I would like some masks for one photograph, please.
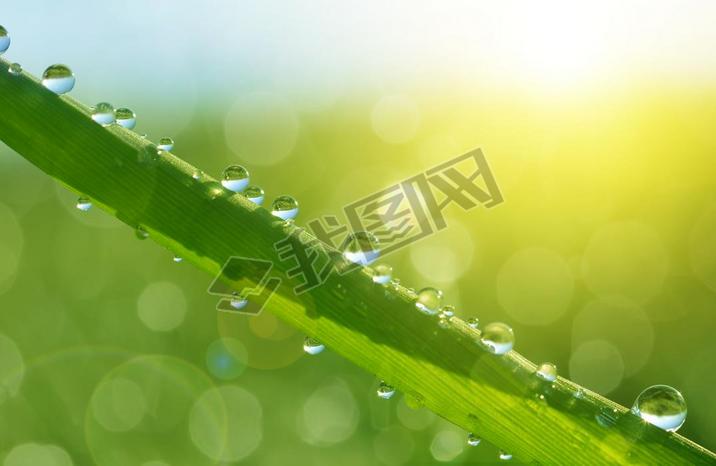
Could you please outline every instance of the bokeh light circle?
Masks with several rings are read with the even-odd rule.
[[[472,236],[467,228],[454,219],[448,219],[450,227],[432,239],[414,244],[409,248],[410,260],[413,267],[418,273],[431,283],[440,284],[449,284],[453,283],[468,271],[472,263],[475,253],[475,249]]]
[[[60,447],[55,445],[47,445],[35,443],[23,443],[12,448],[5,458],[2,466],[73,466],[74,463],[68,453]]]
[[[239,340],[232,338],[220,338],[210,344],[207,350],[206,357],[206,363],[210,373],[221,380],[232,380],[238,377],[243,373],[247,366],[248,354],[246,349]]]
[[[178,327],[183,322],[186,312],[186,299],[183,290],[173,283],[165,281],[148,284],[140,295],[137,302],[137,312],[140,319],[149,330],[163,332],[170,331]]]
[[[14,341],[10,338],[0,333],[0,405],[6,400],[16,395],[20,389],[25,373],[25,364],[22,354]]]
[[[298,431],[301,438],[306,442],[315,446],[328,446],[340,443],[351,437],[355,432],[359,418],[359,409],[354,397],[346,383],[340,379],[332,379],[325,383],[314,391],[304,402],[298,413],[297,420]]]
[[[583,343],[573,351],[569,361],[569,377],[575,382],[603,395],[607,394],[615,389],[621,384],[624,374],[624,363],[618,348],[606,340],[592,340]]]
[[[437,432],[434,436],[430,445],[430,451],[434,459],[440,462],[448,462],[452,461],[463,452],[466,443],[465,436],[452,429],[445,429]]]
[[[0,203],[0,293],[3,293],[12,283],[17,271],[24,243],[24,236],[21,226],[12,210],[4,204]]]
[[[121,432],[130,430],[138,425],[146,413],[147,403],[140,387],[133,381],[118,377],[101,384],[95,391],[91,401],[93,413],[97,422],[110,431]]]
[[[375,454],[381,464],[389,466],[399,466],[407,463],[410,459],[413,453],[415,447],[415,443],[410,433],[403,428],[398,426],[392,426],[380,431],[375,437],[373,443]]]

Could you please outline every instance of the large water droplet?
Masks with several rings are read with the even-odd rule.
[[[343,256],[349,261],[353,263],[365,266],[370,264],[376,260],[380,254],[378,239],[372,233],[364,231],[361,231],[350,234],[346,239],[345,247],[343,251]]]
[[[131,109],[125,108],[118,108],[115,112],[116,123],[121,126],[127,129],[133,129],[136,125],[136,115]]]
[[[472,318],[468,318],[466,322],[469,327],[473,329],[477,329],[479,325],[479,319],[476,317],[470,317]]]
[[[512,459],[512,454],[508,453],[505,451],[504,450],[500,450],[499,453],[499,459],[505,461],[507,461]]]
[[[243,193],[247,199],[257,205],[262,205],[264,201],[265,197],[264,190],[258,186],[252,185],[246,188]]]
[[[557,368],[554,364],[547,362],[540,364],[536,371],[536,375],[542,379],[549,382],[554,382],[557,378]]]
[[[75,86],[75,77],[70,68],[62,64],[55,64],[47,68],[44,72],[42,78],[42,84],[48,89],[57,94],[63,94],[69,92]]]
[[[241,192],[249,185],[249,171],[242,166],[238,165],[231,165],[224,170],[222,176],[222,180],[221,182],[224,187],[234,192]]]
[[[18,63],[11,63],[13,64],[9,65],[8,72],[13,75],[20,75],[22,72],[22,66]]]
[[[503,323],[497,322],[495,323],[490,323],[485,327],[481,336],[481,341],[492,353],[500,355],[504,354],[511,350],[514,344],[515,338],[512,328]]]
[[[10,37],[6,29],[2,26],[0,26],[0,55],[2,54],[9,48],[11,41]]]
[[[290,196],[285,195],[277,197],[272,203],[271,210],[271,214],[284,220],[292,220],[297,216],[299,209],[298,201]]]
[[[418,309],[424,313],[430,315],[435,315],[440,307],[443,295],[442,291],[431,287],[426,287],[419,291],[415,304]]]
[[[323,344],[317,340],[310,337],[306,337],[303,344],[303,348],[306,353],[311,355],[315,355],[320,353],[326,348]]]
[[[92,206],[91,200],[87,197],[83,196],[78,198],[78,200],[76,204],[76,208],[81,211],[85,212],[89,210]]]
[[[174,142],[172,138],[168,137],[161,137],[157,146],[157,150],[164,151],[170,151],[172,150],[174,146]]]
[[[481,438],[473,433],[469,433],[467,439],[467,443],[468,445],[473,447],[478,446],[481,442]]]
[[[372,278],[373,282],[384,285],[389,283],[391,279],[392,275],[392,267],[387,264],[378,264],[373,267],[373,273]]]
[[[673,432],[678,430],[685,421],[687,413],[687,406],[683,397],[679,391],[667,385],[655,385],[649,387],[640,393],[635,402],[632,408],[632,412],[647,422],[667,431]]]
[[[381,381],[379,386],[377,390],[377,394],[379,398],[385,399],[389,399],[393,397],[395,393],[395,388],[383,381]]]
[[[113,106],[109,103],[105,102],[101,102],[96,105],[92,110],[91,118],[96,122],[103,126],[107,126],[112,124],[115,120],[115,114]]]

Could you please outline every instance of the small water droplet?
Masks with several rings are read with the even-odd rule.
[[[446,305],[441,308],[440,312],[440,316],[444,318],[450,318],[454,316],[455,314],[455,307],[451,305]]]
[[[96,105],[92,108],[91,118],[96,122],[103,126],[108,126],[112,124],[115,120],[115,114],[113,106],[109,103],[105,102],[101,102]]]
[[[557,378],[557,369],[555,365],[548,362],[544,362],[538,367],[536,371],[536,375],[542,379],[549,382],[554,382]]]
[[[481,342],[493,353],[499,355],[505,354],[513,348],[515,338],[512,328],[503,323],[497,322],[495,323],[490,323],[485,327],[481,336]]]
[[[4,27],[0,25],[0,55],[7,51],[10,45],[11,41],[10,37],[7,31]]]
[[[326,348],[322,343],[315,339],[310,337],[306,337],[303,344],[303,348],[306,353],[310,355],[316,355],[322,352]]]
[[[585,394],[585,392],[582,388],[578,388],[573,394],[574,397],[578,399],[580,399],[584,398]]]
[[[168,137],[161,137],[157,146],[157,150],[160,151],[170,151],[172,150],[174,146],[174,142],[172,138]]]
[[[142,227],[140,226],[135,229],[135,235],[138,239],[143,240],[147,239],[149,237],[149,233]]]
[[[389,399],[393,397],[395,393],[395,388],[383,381],[381,381],[379,386],[377,390],[377,394],[379,398],[385,399]]]
[[[177,255],[176,254],[173,258],[173,262],[178,263],[182,262],[183,260],[183,258]]]
[[[244,296],[241,295],[237,292],[233,292],[230,304],[233,308],[239,310],[245,308],[248,303],[248,299]]]
[[[467,442],[468,445],[472,447],[478,446],[481,442],[481,438],[473,433],[468,433]]]
[[[666,385],[655,385],[649,387],[640,393],[633,405],[632,412],[645,421],[669,432],[676,432],[683,424],[687,415],[687,405],[682,395],[678,390]]]
[[[271,214],[283,220],[293,220],[297,216],[299,209],[298,201],[290,196],[285,195],[277,197],[272,203],[271,208]]]
[[[504,450],[500,450],[499,453],[499,459],[505,461],[507,461],[512,459],[512,454],[508,453],[505,451]]]
[[[263,189],[258,186],[252,185],[247,187],[243,193],[247,199],[257,205],[262,205],[265,198],[265,194]]]
[[[221,183],[227,189],[234,192],[240,192],[244,190],[250,182],[249,173],[247,169],[239,165],[230,165],[223,171]]]
[[[417,299],[415,303],[416,307],[422,312],[429,315],[435,315],[440,307],[443,295],[442,291],[431,287],[427,287],[420,290],[417,295]]]
[[[479,319],[476,317],[471,317],[473,318],[468,318],[466,322],[469,327],[473,329],[477,329],[479,326]]]
[[[64,94],[72,90],[75,84],[75,77],[70,68],[62,64],[55,64],[47,68],[42,75],[42,84],[48,89],[57,94]]]
[[[116,123],[120,126],[130,130],[136,126],[136,115],[131,109],[125,108],[118,108],[115,112]]]
[[[345,246],[343,250],[343,256],[349,261],[353,263],[365,266],[374,262],[380,255],[379,243],[377,238],[372,233],[364,231],[352,233],[345,239]]]
[[[87,197],[83,196],[79,197],[76,204],[76,208],[81,211],[85,212],[89,210],[92,206],[91,200]]]
[[[392,275],[392,266],[382,263],[377,265],[373,267],[373,272],[372,278],[373,282],[379,284],[384,285],[389,283],[391,279]]]
[[[194,180],[198,180],[200,179],[202,175],[202,171],[198,170],[194,170],[191,175]]]
[[[19,63],[13,63],[9,66],[8,70],[10,74],[15,75],[19,75],[23,72],[22,67]]]

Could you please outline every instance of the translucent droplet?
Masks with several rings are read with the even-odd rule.
[[[473,329],[477,329],[479,325],[479,319],[475,317],[471,317],[473,318],[468,318],[466,322],[469,327]]]
[[[389,283],[391,279],[392,275],[392,267],[387,264],[378,264],[373,267],[373,273],[372,278],[373,282],[384,285]]]
[[[557,377],[557,367],[553,364],[548,362],[544,362],[538,367],[536,371],[536,375],[545,381],[552,382],[556,381]]]
[[[372,233],[364,231],[352,233],[345,239],[345,246],[343,250],[343,256],[349,261],[353,263],[365,266],[374,262],[380,255],[379,243],[377,238]]]
[[[194,170],[192,174],[192,179],[197,180],[198,180],[201,178],[202,174],[203,173],[199,170]]]
[[[477,436],[473,433],[469,433],[467,439],[467,443],[468,445],[473,447],[478,446],[481,442],[481,438]]]
[[[174,142],[172,138],[168,137],[162,137],[157,145],[157,149],[163,151],[170,151],[172,150],[174,146]]]
[[[76,204],[76,208],[81,211],[85,212],[89,210],[92,206],[91,200],[87,197],[82,196],[78,198],[78,200]]]
[[[257,205],[262,205],[265,198],[265,194],[263,189],[255,185],[251,185],[245,189],[244,194],[248,200],[252,202]]]
[[[110,103],[104,102],[99,103],[92,109],[91,118],[96,122],[103,126],[107,126],[112,124],[115,120],[115,114],[113,106]]]
[[[138,239],[143,240],[149,238],[149,233],[142,227],[140,226],[135,229],[135,235]]]
[[[323,344],[317,340],[310,337],[306,337],[303,344],[303,348],[306,353],[312,355],[316,355],[322,352],[326,348]]]
[[[243,166],[237,165],[231,165],[223,171],[221,183],[225,188],[235,192],[241,192],[249,185],[249,172]]]
[[[22,66],[18,63],[13,63],[9,66],[8,70],[10,74],[15,75],[20,75],[22,72]]]
[[[133,129],[136,125],[136,115],[131,109],[125,108],[118,108],[115,112],[116,123],[121,126],[127,129]]]
[[[173,262],[178,263],[182,262],[183,260],[183,258],[179,256],[175,255],[173,258]]]
[[[271,210],[271,214],[284,220],[292,220],[297,216],[299,209],[298,201],[290,196],[285,195],[277,197],[272,203]]]
[[[389,399],[393,397],[395,393],[395,389],[393,386],[389,385],[383,381],[381,381],[379,386],[377,390],[377,394],[379,398],[385,399]]]
[[[495,323],[490,323],[485,327],[481,336],[481,341],[492,353],[500,355],[504,354],[511,350],[514,344],[515,338],[512,328],[503,323],[497,322]]]
[[[687,406],[685,400],[679,391],[667,385],[655,385],[649,387],[640,393],[635,402],[631,411],[645,421],[669,432],[675,432],[681,427],[685,420],[687,415]]]
[[[508,453],[503,450],[500,450],[499,453],[499,459],[504,461],[511,460],[512,458],[512,454]]]
[[[10,36],[9,36],[7,31],[4,27],[0,25],[0,55],[4,53],[9,48],[11,41]]]
[[[432,315],[436,315],[441,304],[443,295],[442,291],[431,287],[421,289],[418,293],[417,298],[415,303],[416,307],[425,314]]]
[[[454,316],[455,314],[455,310],[454,306],[450,305],[444,305],[440,310],[440,317],[445,318],[450,318]]]
[[[57,94],[63,94],[69,92],[75,86],[75,77],[70,68],[62,64],[56,64],[47,68],[44,72],[42,78],[42,84],[48,89]]]
[[[238,292],[233,292],[230,304],[233,308],[239,310],[244,308],[248,304],[248,300],[245,296],[241,296]]]

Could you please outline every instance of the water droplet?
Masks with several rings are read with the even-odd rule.
[[[192,174],[192,178],[195,180],[199,180],[200,179],[202,175],[202,171],[198,170],[194,170]]]
[[[9,48],[11,41],[10,37],[7,31],[4,27],[0,25],[0,55],[4,53]]]
[[[500,355],[504,354],[511,350],[514,344],[515,338],[512,328],[503,323],[497,322],[495,323],[490,323],[485,327],[481,336],[481,341],[492,353]]]
[[[161,137],[157,146],[157,150],[160,151],[170,151],[172,150],[174,146],[174,142],[172,138],[168,137]]]
[[[635,402],[631,411],[645,421],[669,432],[675,432],[680,428],[686,419],[687,411],[687,405],[682,395],[678,390],[666,385],[655,385],[649,387],[640,393]]]
[[[75,77],[70,68],[62,64],[55,64],[47,68],[42,75],[42,84],[48,89],[57,94],[63,94],[69,92],[75,86]]]
[[[377,390],[377,394],[379,398],[385,399],[389,399],[393,397],[395,393],[395,388],[383,381],[381,381],[379,386]]]
[[[136,125],[136,115],[131,109],[125,108],[118,108],[115,112],[116,123],[121,126],[127,129],[133,129]]]
[[[140,226],[135,229],[135,235],[138,239],[143,240],[149,238],[149,233],[142,227]]]
[[[234,192],[240,192],[244,190],[249,183],[249,172],[243,166],[237,165],[231,165],[224,170],[222,176],[222,180],[221,182],[224,187]]]
[[[262,205],[265,198],[265,194],[263,189],[255,185],[251,185],[245,189],[244,194],[248,200],[252,202],[257,205]]]
[[[9,66],[8,70],[10,74],[15,75],[20,75],[22,72],[22,66],[18,63],[13,63]]]
[[[285,195],[277,197],[272,203],[271,210],[271,214],[284,220],[292,220],[297,216],[299,209],[298,201],[290,196]]]
[[[78,200],[76,204],[76,208],[81,211],[85,212],[89,210],[92,206],[91,200],[87,197],[82,196],[78,198]]]
[[[326,348],[323,344],[317,340],[310,337],[306,337],[303,344],[303,348],[306,353],[312,355],[316,355],[322,352]]]
[[[179,256],[175,255],[173,258],[173,262],[178,263],[182,262],[183,260],[183,258]]]
[[[473,329],[477,329],[479,325],[479,319],[475,317],[471,317],[473,318],[468,318],[466,322],[469,327]]]
[[[499,459],[505,461],[511,460],[512,458],[512,454],[508,453],[503,450],[500,450],[499,453]]]
[[[440,307],[443,295],[442,291],[431,287],[427,287],[419,290],[415,304],[418,309],[424,313],[430,315],[435,315]]]
[[[536,371],[536,375],[542,379],[549,382],[554,382],[557,378],[557,367],[553,364],[548,362],[544,362],[538,367]]]
[[[91,118],[96,122],[103,126],[107,126],[112,124],[115,120],[115,114],[113,106],[110,103],[104,102],[99,103],[92,109]]]
[[[455,310],[454,306],[450,305],[446,305],[441,308],[440,312],[440,316],[443,318],[449,318],[454,316],[455,314]]]
[[[378,239],[372,233],[364,231],[361,231],[350,234],[345,241],[345,246],[343,250],[343,256],[349,261],[353,263],[365,266],[370,264],[376,260],[380,254]]]
[[[467,439],[467,444],[472,447],[478,446],[481,442],[481,438],[477,436],[473,433],[469,433]]]
[[[372,278],[373,282],[383,285],[387,284],[390,282],[392,275],[392,267],[387,264],[378,264],[373,267],[373,273]]]
[[[233,308],[239,310],[244,308],[248,304],[248,300],[245,296],[241,296],[238,292],[233,292],[230,304]]]

